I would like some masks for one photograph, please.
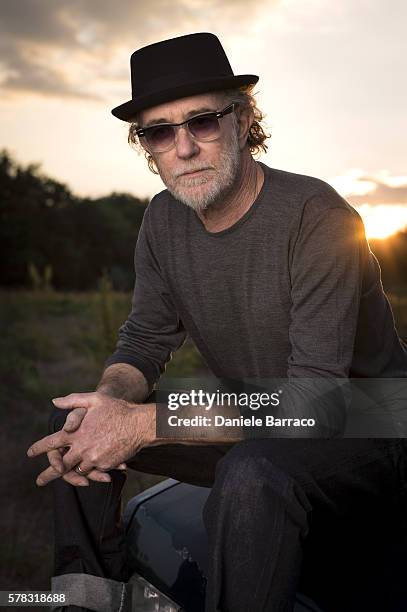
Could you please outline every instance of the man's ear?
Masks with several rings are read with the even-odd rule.
[[[238,138],[241,151],[245,148],[247,141],[250,129],[254,121],[254,116],[253,109],[249,106],[245,106],[243,107],[239,107],[238,113],[236,114],[237,118],[238,130]]]

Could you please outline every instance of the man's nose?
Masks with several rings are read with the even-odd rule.
[[[199,151],[199,147],[196,141],[194,140],[186,126],[181,126],[176,130],[175,140],[175,144],[177,155],[180,158],[186,159],[195,156]]]

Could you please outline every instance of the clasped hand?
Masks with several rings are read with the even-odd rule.
[[[91,393],[75,393],[52,400],[56,407],[62,409],[74,409],[68,415],[63,428],[59,431],[45,437],[31,445],[27,452],[28,457],[36,457],[46,452],[51,465],[38,476],[36,482],[38,486],[42,486],[59,477],[76,486],[89,486],[89,480],[108,482],[112,479],[106,472],[113,469],[126,469],[125,461],[133,456],[142,448],[149,445],[154,439],[155,426],[151,411],[152,405],[144,404],[134,404],[97,392]],[[80,464],[81,475],[73,469]]]

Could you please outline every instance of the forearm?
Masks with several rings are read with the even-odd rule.
[[[190,405],[167,408],[165,403],[154,405],[154,444],[222,444],[246,439],[284,437],[319,437],[328,438],[342,436],[346,418],[346,405],[343,381],[332,379],[292,379],[282,386],[277,405],[263,405],[258,409],[239,409],[237,405],[221,405],[213,404],[211,408],[205,409],[203,405]]]
[[[96,391],[103,393],[112,397],[136,403],[143,403],[148,396],[148,384],[142,372],[137,368],[131,365],[123,363],[114,363],[106,368],[100,381],[97,386]]]
[[[190,405],[179,408],[176,412],[168,410],[163,404],[144,404],[149,422],[150,438],[150,445],[172,444],[201,445],[226,444],[244,439],[243,429],[240,423],[240,412],[236,406],[213,406],[210,411],[206,411],[199,407]],[[219,417],[230,423],[224,425],[218,421]],[[230,425],[233,418],[234,424]]]

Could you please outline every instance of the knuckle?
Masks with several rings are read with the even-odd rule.
[[[57,451],[58,449],[61,445],[61,436],[57,434],[58,435],[51,436],[48,440],[49,446],[51,451]]]
[[[99,464],[101,460],[100,456],[96,449],[95,450],[91,450],[87,453],[83,455],[83,460],[86,464],[94,466],[99,465]]]

